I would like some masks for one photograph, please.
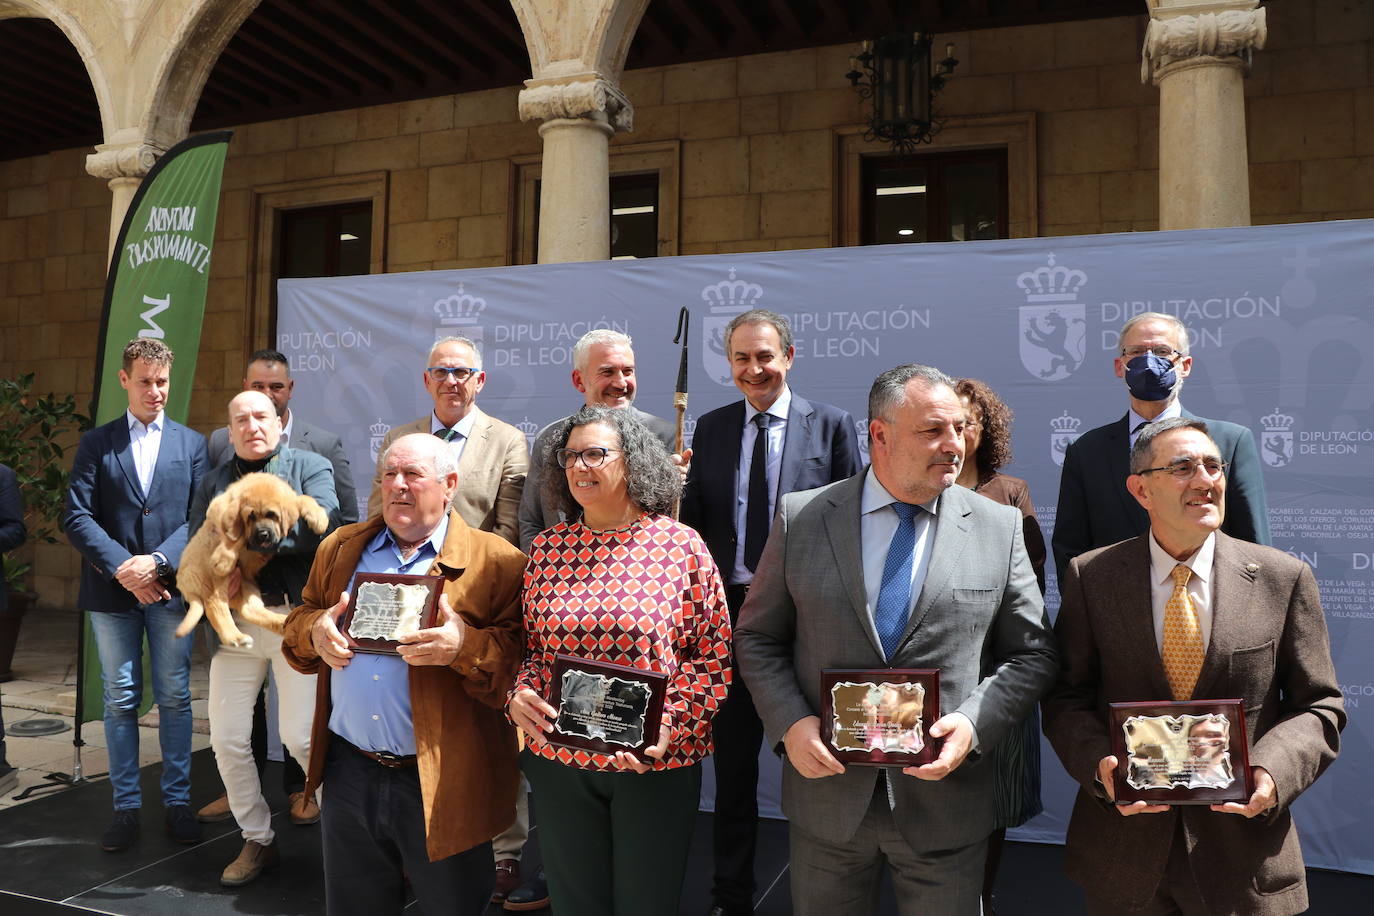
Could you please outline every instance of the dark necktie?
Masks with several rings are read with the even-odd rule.
[[[879,594],[874,614],[875,627],[886,658],[890,660],[896,651],[909,616],[915,543],[915,518],[920,506],[895,501],[891,506],[899,517],[899,524],[891,540],[883,569]]]
[[[769,503],[769,489],[767,475],[767,451],[770,419],[768,413],[757,413],[753,419],[757,429],[751,462],[746,509],[746,525],[744,555],[744,564],[752,573],[755,569],[768,536],[770,524]]]
[[[455,429],[442,429],[434,432],[433,435],[446,442],[452,441],[458,434]]]

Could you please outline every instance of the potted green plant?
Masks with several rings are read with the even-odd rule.
[[[80,432],[90,427],[90,419],[77,411],[75,396],[69,394],[62,398],[52,394],[37,396],[32,393],[34,372],[12,379],[0,379],[0,462],[14,470],[24,502],[28,542],[20,551],[3,555],[3,586],[10,590],[9,613],[0,615],[0,679],[8,679],[13,652],[24,610],[37,598],[32,582],[30,557],[38,543],[56,543],[68,487],[69,470],[63,459],[68,448],[75,443]]]

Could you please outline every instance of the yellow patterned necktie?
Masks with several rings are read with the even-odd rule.
[[[1187,585],[1193,573],[1187,565],[1179,564],[1173,569],[1174,590],[1165,607],[1163,627],[1162,658],[1166,675],[1171,687],[1175,700],[1187,700],[1191,697],[1203,664],[1205,652],[1198,619]]]

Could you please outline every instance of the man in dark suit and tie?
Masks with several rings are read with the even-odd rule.
[[[1284,916],[1308,909],[1304,864],[1289,806],[1335,759],[1346,715],[1331,659],[1325,622],[1313,573],[1305,563],[1274,549],[1230,537],[1221,531],[1229,497],[1229,470],[1204,421],[1177,417],[1149,424],[1141,431],[1130,455],[1129,491],[1148,514],[1149,530],[1136,538],[1079,556],[1068,564],[1056,626],[1063,660],[1059,678],[1043,705],[1045,731],[1069,773],[1081,784],[1068,831],[1064,870],[1085,888],[1090,916],[1113,914],[1237,913]],[[1255,791],[1246,803],[1183,806],[1114,803],[1116,765],[1107,722],[1110,702],[1243,698]]]
[[[82,435],[73,465],[63,528],[83,558],[79,605],[88,611],[102,669],[105,731],[115,814],[100,846],[110,852],[126,849],[138,838],[140,797],[137,709],[143,692],[141,656],[145,634],[150,650],[154,694],[159,710],[159,736],[162,755],[162,790],[167,831],[179,842],[198,843],[201,829],[188,806],[191,732],[189,674],[192,640],[176,638],[175,629],[185,613],[181,597],[173,592],[176,568],[186,541],[191,497],[208,464],[204,436],[165,417],[173,353],[160,339],[138,338],[125,347],[119,379],[128,394],[128,409],[122,416]]]
[[[931,367],[907,364],[879,375],[869,395],[870,469],[827,487],[785,495],[735,630],[735,655],[772,745],[785,747],[783,809],[789,819],[793,907],[800,916],[872,913],[883,862],[891,869],[902,916],[975,916],[979,913],[987,839],[994,825],[993,770],[968,759],[995,745],[1052,683],[1058,663],[1036,578],[1025,549],[1020,512],[954,485],[962,461],[964,412],[951,378]],[[899,770],[840,765],[820,736],[821,680],[823,668],[939,668],[940,715],[928,732],[943,742],[936,761]]]
[[[863,468],[854,420],[848,412],[800,397],[785,381],[795,356],[792,330],[786,318],[769,310],[755,309],[734,317],[725,330],[724,338],[734,381],[746,399],[706,413],[697,423],[693,459],[681,505],[681,519],[701,533],[725,579],[732,625],[736,622],[767,538],[777,500],[787,493],[819,487],[851,476]],[[764,731],[745,682],[737,677],[713,723],[715,788],[713,916],[733,916],[753,912],[757,806],[758,756]]]
[[[1052,543],[1058,577],[1062,581],[1068,561],[1086,551],[1139,535],[1148,528],[1148,517],[1127,490],[1128,455],[1138,429],[1148,422],[1175,416],[1191,416],[1180,404],[1179,393],[1193,366],[1186,326],[1175,316],[1147,311],[1131,318],[1122,328],[1119,353],[1114,362],[1116,376],[1126,382],[1131,406],[1124,418],[1086,432],[1065,450]],[[1234,537],[1264,545],[1270,542],[1262,467],[1250,430],[1237,424],[1209,419],[1210,434],[1228,465],[1228,509],[1222,531]]]
[[[277,350],[263,349],[252,353],[243,378],[243,390],[257,390],[272,400],[282,426],[281,445],[292,449],[310,451],[327,458],[333,467],[335,487],[339,502],[339,524],[350,524],[359,520],[359,509],[356,489],[347,455],[339,436],[303,420],[289,409],[294,387],[287,357]],[[208,451],[211,468],[217,467],[235,455],[227,427],[218,427],[210,435]]]

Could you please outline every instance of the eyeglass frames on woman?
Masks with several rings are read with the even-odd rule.
[[[600,467],[606,462],[610,453],[623,451],[619,449],[593,446],[579,451],[565,448],[555,451],[555,458],[560,468],[569,469],[580,459],[586,468],[593,469]]]

